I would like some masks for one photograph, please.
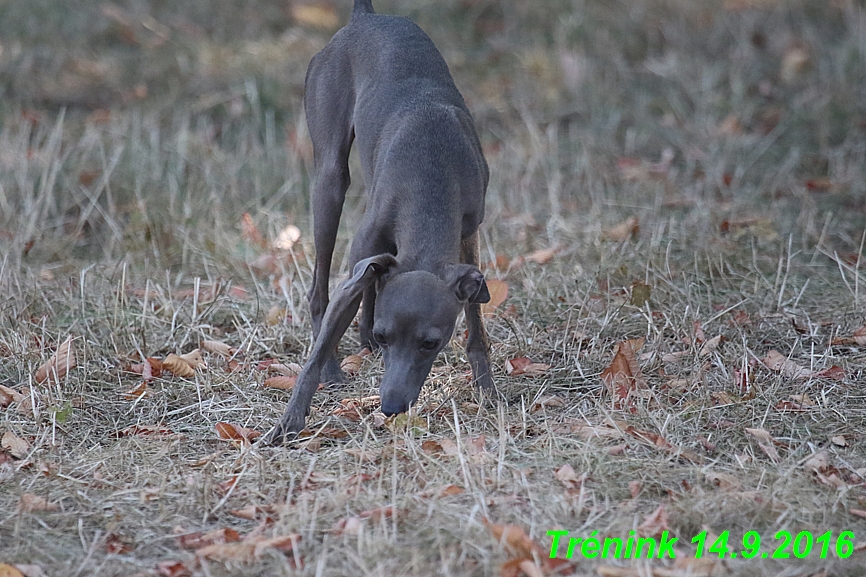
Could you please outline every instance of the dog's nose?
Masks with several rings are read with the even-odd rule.
[[[383,404],[382,408],[382,412],[388,417],[401,413],[408,411],[408,407],[397,404]]]

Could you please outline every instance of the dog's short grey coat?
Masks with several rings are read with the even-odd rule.
[[[316,175],[312,193],[316,255],[313,284],[309,294],[315,343],[283,417],[264,439],[273,445],[296,435],[302,428],[319,382],[342,382],[344,378],[334,351],[363,301],[360,331],[363,346],[382,349],[385,365],[380,391],[383,412],[388,415],[406,411],[415,401],[437,355],[450,340],[460,309],[464,309],[468,327],[467,353],[477,386],[492,392],[488,342],[479,307],[490,298],[478,262],[478,228],[484,216],[484,203],[489,174],[472,118],[442,56],[428,36],[408,19],[374,14],[371,0],[355,0],[351,20],[311,62],[307,71],[304,103],[314,151]],[[350,259],[354,274],[328,298],[330,267],[345,194],[350,182],[348,158],[353,141],[357,143],[368,200],[364,217],[351,245]]]

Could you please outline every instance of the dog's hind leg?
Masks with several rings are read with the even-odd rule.
[[[476,386],[486,393],[492,393],[495,389],[491,372],[489,353],[489,339],[483,323],[480,304],[469,302],[464,306],[468,335],[466,349],[471,368]],[[462,261],[466,264],[479,266],[479,235],[477,231],[461,242]]]

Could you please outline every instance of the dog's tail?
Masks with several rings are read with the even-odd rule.
[[[372,4],[372,0],[354,0],[352,15],[352,19],[353,18],[360,14],[371,14],[375,13]]]

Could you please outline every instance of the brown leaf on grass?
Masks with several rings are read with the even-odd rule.
[[[269,326],[275,326],[285,322],[289,318],[287,309],[274,304],[268,311],[266,317],[266,324]]]
[[[611,364],[601,372],[601,379],[612,398],[616,407],[621,408],[628,404],[633,404],[630,397],[633,390],[646,387],[646,382],[643,376],[635,354],[637,349],[634,345],[642,344],[641,340],[627,340],[621,342]]]
[[[170,560],[157,563],[157,574],[161,577],[192,577],[193,574],[191,569],[184,564],[183,562]]]
[[[385,518],[392,518],[396,512],[392,506],[384,506],[362,512],[357,515],[344,518],[336,522],[331,528],[331,532],[338,535],[343,534],[355,535],[359,533],[364,521],[369,520],[377,522]]]
[[[201,347],[207,351],[216,354],[218,354],[226,358],[232,357],[238,350],[223,342],[214,340],[203,340],[201,343]]]
[[[163,369],[168,371],[177,376],[184,378],[192,378],[195,374],[195,370],[189,363],[180,356],[172,353],[167,356],[162,362]]]
[[[178,356],[185,361],[191,368],[195,369],[201,366],[205,366],[205,362],[203,358],[199,349],[194,349],[194,350],[182,355]]]
[[[296,363],[280,364],[282,363],[272,363],[267,368],[268,371],[277,372],[285,376],[296,377],[302,372],[303,368],[302,366]]]
[[[772,371],[781,373],[785,377],[793,379],[800,379],[807,378],[813,375],[812,371],[801,366],[787,358],[776,350],[770,350],[762,361],[764,365]]]
[[[260,246],[262,248],[266,248],[267,244],[254,222],[251,215],[248,213],[244,213],[241,218],[241,225],[242,237],[246,242]]]
[[[297,376],[277,376],[268,378],[264,381],[263,386],[268,387],[289,390],[293,389],[297,380]]]
[[[294,534],[269,538],[259,535],[249,535],[240,542],[224,543],[217,543],[196,549],[195,553],[197,557],[225,563],[248,563],[260,558],[268,552],[274,550],[290,554],[300,539],[300,535]]]
[[[74,348],[72,346],[73,337],[69,336],[65,341],[59,345],[56,351],[36,372],[34,377],[37,383],[42,383],[46,381],[57,383],[67,374],[70,369],[76,367],[76,360]]]
[[[241,538],[239,534],[236,530],[229,528],[221,528],[207,532],[196,532],[179,535],[177,539],[178,546],[183,549],[197,549],[214,544],[240,542]]]
[[[834,365],[830,367],[814,373],[814,376],[824,378],[840,381],[845,379],[846,375],[844,370],[838,366]]]
[[[0,408],[6,408],[12,403],[19,403],[25,399],[26,395],[12,388],[0,385]]]
[[[59,510],[59,506],[55,503],[51,503],[47,499],[32,493],[24,493],[19,497],[18,511],[25,513],[48,511],[54,511]]]
[[[25,577],[24,573],[23,573],[14,566],[4,563],[0,563],[0,577]]]
[[[558,469],[554,471],[555,478],[567,489],[579,489],[583,482],[585,476],[578,476],[572,467],[568,464],[564,464]]]
[[[815,474],[827,472],[830,466],[829,463],[829,453],[825,450],[820,450],[815,453],[806,460],[803,467],[811,474]]]
[[[215,492],[219,494],[224,496],[232,492],[240,479],[240,475],[235,475],[224,481],[214,486],[213,488]]]
[[[707,471],[705,474],[705,479],[721,489],[737,489],[741,487],[741,481],[735,476],[727,473],[712,471]]]
[[[674,456],[682,458],[692,462],[692,463],[699,464],[703,462],[703,458],[694,451],[673,444],[668,441],[662,435],[628,426],[625,431],[646,445],[659,449]]]
[[[637,235],[640,229],[639,224],[639,219],[635,216],[630,216],[624,221],[611,228],[603,229],[601,235],[603,240],[608,240],[616,242],[623,242],[628,240]]]
[[[256,521],[268,524],[273,523],[274,519],[270,516],[275,513],[275,507],[271,505],[249,505],[249,506],[239,509],[229,511],[229,514],[236,517],[252,521]]]
[[[831,437],[831,441],[834,445],[842,447],[848,447],[849,443],[846,438],[842,435],[840,435]]]
[[[119,437],[138,436],[153,438],[159,438],[174,435],[174,431],[168,428],[155,425],[134,425],[117,432],[115,436]]]
[[[551,261],[553,257],[563,249],[563,244],[558,244],[549,248],[537,250],[525,256],[519,256],[514,259],[504,267],[495,267],[502,269],[507,269],[509,266],[515,268],[522,266],[527,262],[532,262],[543,265]],[[493,263],[494,265],[498,264],[498,256],[497,258],[497,263]]]
[[[215,428],[219,438],[224,440],[241,441],[250,442],[262,434],[260,431],[225,422],[218,422],[215,426]]]
[[[530,409],[530,413],[534,413],[545,408],[561,408],[566,406],[565,400],[556,395],[550,395],[534,401]]]
[[[481,310],[484,317],[492,317],[498,307],[504,303],[508,296],[509,287],[506,282],[498,279],[490,279],[485,281],[490,295],[490,301],[481,305]]]
[[[363,362],[363,357],[356,354],[346,356],[340,364],[340,368],[347,374],[353,376],[359,372]]]
[[[664,531],[670,531],[670,527],[668,521],[668,517],[664,505],[659,505],[657,509],[647,517],[637,528],[638,534],[647,537],[660,537]]]
[[[105,538],[105,542],[104,549],[106,553],[119,555],[131,553],[134,549],[134,546],[125,538],[114,533],[109,533]]]
[[[745,428],[745,432],[755,438],[759,446],[773,462],[781,462],[781,458],[775,448],[773,440],[769,432],[764,429],[758,428]]]
[[[496,524],[484,519],[483,522],[496,540],[503,545],[510,555],[519,558],[527,558],[531,559],[534,555],[540,558],[548,557],[547,553],[528,536],[522,527],[515,525],[502,525]]]
[[[149,389],[146,381],[142,381],[139,385],[127,391],[122,394],[123,398],[127,400],[134,400],[140,398],[148,397],[152,395],[152,391]]]
[[[698,353],[698,358],[705,358],[711,355],[717,349],[719,345],[724,339],[723,335],[719,335],[704,342],[704,343]]]
[[[500,577],[544,577],[544,571],[530,558],[515,558],[507,561],[503,564],[500,570]]]
[[[0,440],[0,447],[17,459],[24,459],[30,451],[30,444],[24,439],[18,436],[11,431],[6,431]]]
[[[860,517],[866,519],[866,510],[856,509],[851,508],[853,509],[849,509],[849,513],[854,516]]]
[[[161,360],[154,358],[146,358],[145,362],[131,365],[128,370],[133,373],[142,375],[145,382],[150,382],[153,378],[157,378],[161,376],[163,368],[163,364]]]
[[[554,425],[553,432],[560,434],[575,434],[583,439],[602,438],[611,438],[618,439],[624,436],[623,430],[607,425],[590,425],[585,422],[567,421],[561,424]]]
[[[505,364],[506,373],[511,376],[518,376],[522,375],[531,377],[544,376],[549,370],[551,365],[540,363],[534,363],[529,358],[523,357],[516,358],[507,360]]]

